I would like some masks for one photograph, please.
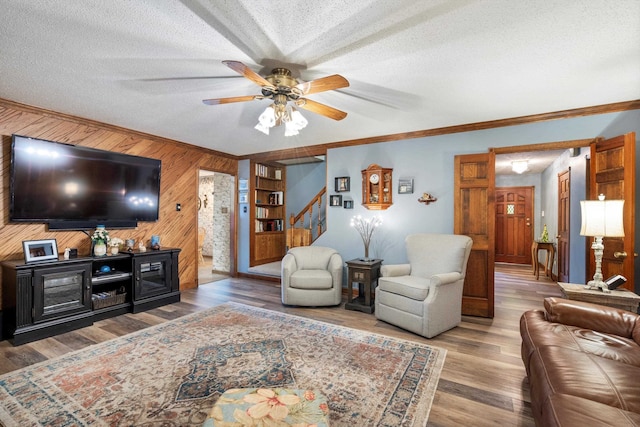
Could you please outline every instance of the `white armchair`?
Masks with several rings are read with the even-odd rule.
[[[335,249],[319,246],[302,246],[289,249],[282,261],[281,282],[281,293],[282,303],[286,305],[309,306],[324,306],[339,305],[342,300],[343,261],[339,253]]]
[[[382,265],[375,298],[375,312],[376,318],[423,336],[431,338],[458,325],[461,321],[462,294],[467,264],[472,245],[472,239],[467,236],[447,234],[430,234],[422,233],[410,235],[405,239],[408,263],[395,265]]]

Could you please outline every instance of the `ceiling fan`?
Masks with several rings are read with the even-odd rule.
[[[288,105],[289,101],[296,106],[335,120],[341,120],[348,116],[346,112],[334,108],[307,98],[306,95],[347,87],[350,83],[343,77],[336,74],[310,81],[301,83],[291,75],[291,71],[285,68],[274,68],[269,76],[264,78],[239,61],[222,61],[228,67],[262,87],[261,94],[233,97],[210,99],[202,100],[206,105],[215,105],[256,100],[273,99],[273,104],[268,107],[260,117],[256,129],[268,134],[268,128],[284,123],[287,127],[286,136],[297,134],[300,129],[306,126],[306,121],[294,107]]]

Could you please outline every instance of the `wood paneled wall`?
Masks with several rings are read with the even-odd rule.
[[[136,229],[110,231],[112,236],[148,241],[153,233],[160,235],[162,246],[182,248],[179,261],[180,289],[196,288],[197,270],[197,213],[198,169],[204,169],[226,173],[237,177],[238,160],[232,156],[183,143],[109,125],[27,106],[0,99],[0,122],[2,186],[0,196],[0,260],[23,258],[22,240],[56,238],[59,252],[63,252],[65,247],[77,247],[80,256],[88,256],[90,249],[90,239],[81,231],[52,232],[43,224],[10,223],[8,219],[10,155],[11,135],[15,134],[158,159],[162,160],[160,207],[159,221],[154,223],[141,222]],[[181,204],[181,211],[176,211],[177,203]]]

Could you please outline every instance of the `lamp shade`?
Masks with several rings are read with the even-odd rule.
[[[616,237],[624,237],[623,212],[624,200],[585,200],[580,202],[581,206],[582,225],[581,226],[580,235],[587,236]]]

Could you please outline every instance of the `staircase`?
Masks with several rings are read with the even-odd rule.
[[[326,231],[326,211],[327,201],[326,186],[320,190],[302,210],[296,215],[291,214],[288,227],[286,233],[286,243],[287,249],[299,246],[309,246],[321,235]]]

